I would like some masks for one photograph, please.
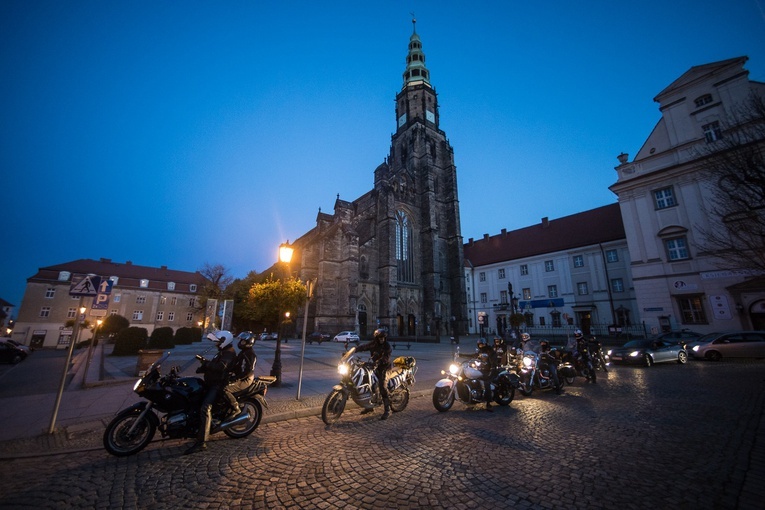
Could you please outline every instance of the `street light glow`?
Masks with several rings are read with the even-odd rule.
[[[279,250],[279,257],[281,262],[290,264],[294,249],[290,246],[288,242],[280,245]]]

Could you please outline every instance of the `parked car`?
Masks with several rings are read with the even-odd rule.
[[[609,351],[610,361],[614,364],[635,364],[639,365],[650,366],[655,363],[668,362],[676,362],[682,364],[687,363],[688,355],[682,344],[678,344],[676,340],[668,341],[669,340],[650,339],[639,339],[629,341],[620,347],[614,348]]]
[[[310,345],[314,342],[318,342],[320,344],[323,342],[330,340],[330,336],[331,335],[319,332],[315,331],[308,335],[307,340]]]
[[[269,333],[265,332],[260,335],[260,339],[261,341],[266,340],[277,340],[278,338],[278,334],[277,332],[273,332]]]
[[[31,347],[30,347],[10,338],[11,337],[2,337],[4,338],[0,338],[0,342],[5,342],[15,346],[25,352],[28,356],[32,351]]]
[[[27,354],[22,350],[10,343],[6,342],[0,342],[0,362],[10,363],[14,364],[18,363],[26,358]]]
[[[765,357],[765,331],[738,331],[732,332],[712,333],[703,337],[697,341],[691,350],[691,355],[695,358],[717,361],[723,358],[757,357]]]
[[[334,336],[333,341],[336,342],[347,342],[358,343],[360,340],[359,336],[355,332],[351,331],[343,331]]]

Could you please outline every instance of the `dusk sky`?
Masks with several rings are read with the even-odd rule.
[[[373,188],[373,170],[385,160],[396,125],[394,99],[401,86],[414,12],[432,83],[439,95],[441,127],[455,151],[463,240],[520,228],[615,202],[616,156],[623,151],[633,158],[661,116],[653,97],[691,67],[745,55],[751,80],[765,81],[765,0],[579,1],[289,1],[77,1],[3,0],[0,4],[0,164],[4,192],[0,297],[20,307],[27,279],[43,267],[87,257],[195,272],[206,263],[225,265],[235,278],[266,269],[276,261],[279,243],[300,237],[314,226],[318,210],[332,214],[337,195],[351,202]]]

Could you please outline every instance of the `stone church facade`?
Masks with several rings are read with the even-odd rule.
[[[396,96],[395,118],[396,130],[391,139],[390,151],[384,162],[374,170],[374,188],[354,201],[336,200],[333,214],[319,212],[315,227],[295,241],[291,267],[302,281],[315,280],[315,292],[309,304],[307,332],[335,333],[342,330],[355,330],[364,338],[380,327],[387,328],[392,336],[453,336],[466,331],[467,303],[464,275],[463,239],[461,233],[456,171],[453,150],[439,124],[438,98],[427,68],[420,38],[415,29],[410,38],[402,89]],[[295,323],[302,326],[303,319],[301,310]]]

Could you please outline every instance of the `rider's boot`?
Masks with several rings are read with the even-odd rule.
[[[390,414],[390,402],[389,398],[386,397],[383,401],[384,407],[384,412],[380,419],[383,420],[387,420]]]

